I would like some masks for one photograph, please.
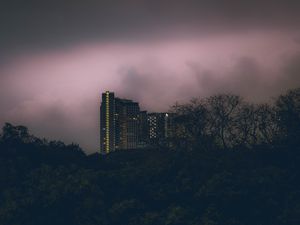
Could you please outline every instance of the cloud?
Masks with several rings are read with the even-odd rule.
[[[295,53],[282,60],[282,63],[272,69],[267,67],[253,57],[247,56],[242,56],[235,59],[231,66],[224,69],[207,69],[201,66],[201,64],[196,62],[187,62],[186,66],[190,69],[183,75],[186,81],[181,80],[178,76],[172,76],[166,71],[162,71],[149,72],[146,74],[142,73],[135,69],[129,69],[122,77],[122,84],[117,90],[119,95],[138,101],[147,109],[151,109],[165,110],[177,101],[183,102],[188,100],[193,97],[198,97],[202,98],[216,94],[229,93],[235,94],[243,96],[247,100],[253,102],[267,102],[279,95],[285,93],[288,89],[300,87],[300,53]]]
[[[247,100],[257,102],[264,102],[272,100],[272,98],[284,93],[289,89],[300,87],[300,53],[296,53],[284,60],[280,66],[274,71],[268,69],[251,57],[242,57],[238,58],[229,70],[222,71],[218,71],[203,69],[196,63],[189,63],[188,65],[196,79],[198,88],[184,87],[195,95],[204,97],[220,93],[230,93],[243,96]]]
[[[290,56],[285,59],[285,64],[283,67],[282,72],[282,76],[277,85],[283,87],[283,89],[292,88],[296,88],[300,86],[300,52],[297,52]]]
[[[173,100],[176,95],[176,88],[178,84],[178,79],[174,76],[172,77],[167,71],[158,69],[153,66],[153,70],[146,72],[142,72],[135,68],[131,68],[124,72],[121,76],[121,85],[117,87],[116,91],[118,95],[124,98],[133,99],[139,102],[142,109],[147,109],[151,111],[160,110],[166,110]]]
[[[175,101],[184,102],[193,97],[202,97],[228,91],[244,95],[248,100],[263,101],[289,88],[298,85],[299,46],[294,38],[298,36],[296,32],[265,31],[234,32],[226,34],[205,36],[192,34],[187,38],[176,36],[162,39],[132,42],[122,41],[112,41],[77,45],[71,48],[61,48],[32,53],[26,52],[19,54],[0,66],[0,124],[7,122],[26,125],[34,134],[51,139],[61,139],[67,143],[77,142],[88,152],[98,151],[100,93],[106,90],[115,91],[118,97],[131,99],[139,101],[142,109],[150,111],[166,111]]]
[[[46,138],[49,140],[61,140],[67,143],[79,143],[88,152],[93,152],[97,151],[98,141],[98,127],[99,121],[97,121],[98,116],[98,106],[94,104],[91,100],[87,99],[83,102],[81,102],[77,105],[69,105],[65,102],[61,100],[47,101],[41,98],[37,98],[27,101],[15,102],[15,107],[9,110],[5,111],[2,110],[1,114],[0,123],[9,122],[16,124],[21,124],[27,126],[33,134],[41,138]]]

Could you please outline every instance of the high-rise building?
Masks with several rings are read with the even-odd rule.
[[[136,102],[131,101],[133,100],[122,99],[116,98],[115,100],[116,112],[116,125],[117,123],[116,130],[116,135],[117,139],[116,140],[117,148],[120,149],[134,149],[138,148],[139,134],[139,123],[138,119],[140,111],[139,104]]]
[[[107,91],[104,93],[102,93],[102,102],[100,108],[100,151],[102,154],[106,154],[111,152],[115,150],[115,139],[116,135],[115,112],[115,100],[114,93]]]
[[[140,111],[139,104],[131,100],[116,98],[113,92],[108,92],[108,91],[102,94],[102,102],[100,108],[100,153],[106,154],[111,152],[117,149],[135,149],[139,147],[139,115]]]
[[[173,122],[173,114],[167,113],[152,113],[148,114],[147,111],[141,111],[138,103],[131,100],[118,98],[111,92],[108,91],[102,94],[102,102],[100,108],[100,152],[103,154],[107,154],[118,149],[134,149],[155,146],[163,146],[170,147],[174,129]]]

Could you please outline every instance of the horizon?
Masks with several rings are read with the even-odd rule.
[[[17,124],[13,123],[10,122],[12,121],[6,121],[2,124],[2,128],[6,123],[12,124],[14,126],[24,126],[28,128],[31,135],[41,139],[45,139],[48,141],[61,141],[66,143],[67,145],[72,144],[78,144],[81,149],[86,153],[84,154],[90,155],[96,153],[101,153],[101,151],[99,151],[99,139],[98,140],[98,145],[96,150],[94,149],[86,149],[77,142],[73,140],[69,141],[65,141],[64,139],[57,138],[59,139],[51,139],[51,138],[38,135],[36,132],[32,131],[31,127],[28,127],[26,124],[22,123]],[[148,116],[149,115],[157,113],[161,113],[166,114],[170,113],[171,108],[170,106],[169,110],[163,111],[148,111],[147,109],[141,108],[140,107],[140,112],[146,112]],[[107,90],[106,90],[101,94],[107,93],[107,92],[115,94],[116,99],[133,101],[133,102],[139,104],[137,105],[141,105],[137,101],[130,99],[126,98],[122,98],[121,96],[116,95],[116,92]],[[274,96],[263,102],[256,103],[256,104],[268,104],[272,105],[276,99],[275,97],[279,97],[279,95],[278,96]],[[203,99],[203,100],[207,98],[219,95],[232,95],[232,93],[228,93],[223,92],[225,93],[217,93],[214,95],[198,98],[196,99]],[[190,103],[194,98],[192,98],[187,101],[183,102],[177,102],[179,101],[174,102],[173,106],[178,103],[182,105]],[[247,101],[241,96],[238,97],[242,98],[240,99],[246,103],[250,103],[255,104],[255,103],[255,102]],[[300,87],[299,87],[295,89],[291,89],[287,90],[287,92],[280,94],[281,95],[287,94],[289,91],[299,89]],[[98,126],[98,138],[99,138],[100,132],[100,127]],[[98,109],[99,107],[98,118],[100,114],[100,103]],[[97,121],[99,126],[99,122],[101,121]],[[142,148],[136,148],[139,149],[144,149]]]

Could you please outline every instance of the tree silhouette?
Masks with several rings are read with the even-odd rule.
[[[266,225],[293,225],[300,224],[300,182],[300,151],[294,151],[299,148],[300,97],[298,88],[279,97],[273,104],[251,104],[234,95],[218,95],[203,99],[194,99],[186,104],[176,104],[172,110],[175,114],[175,149],[162,148],[142,150],[118,151],[104,156],[99,154],[85,155],[77,144],[68,145],[60,141],[50,141],[32,136],[25,126],[15,126],[8,123],[4,125],[0,139],[0,225],[46,225],[50,224],[67,225],[167,225],[220,225],[224,224],[239,225],[261,224]]]
[[[276,107],[277,111],[278,122],[280,130],[280,134],[281,138],[291,145],[296,146],[294,147],[298,146],[299,142],[300,132],[300,87],[299,89],[291,90],[286,94],[279,97],[276,102]]]

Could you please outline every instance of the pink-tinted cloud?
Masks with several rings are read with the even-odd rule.
[[[90,152],[97,151],[98,136],[100,93],[106,90],[114,90],[119,97],[130,98],[139,101],[142,108],[151,111],[165,111],[176,101],[186,101],[192,97],[205,96],[219,92],[231,92],[244,95],[248,100],[262,101],[300,83],[300,79],[296,79],[299,45],[295,39],[300,35],[293,31],[259,30],[246,32],[224,33],[217,35],[193,35],[182,37],[170,37],[158,39],[150,39],[136,42],[132,41],[88,42],[80,44],[67,48],[40,51],[35,53],[29,52],[24,52],[13,57],[0,67],[1,80],[0,89],[1,112],[0,123],[7,121],[27,125],[34,133],[45,137],[77,142]]]

